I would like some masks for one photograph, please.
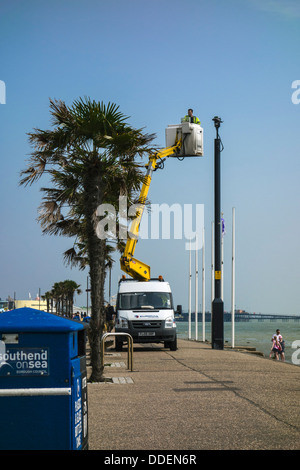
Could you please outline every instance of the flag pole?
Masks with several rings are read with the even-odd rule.
[[[196,240],[195,259],[195,339],[197,342],[198,338],[198,242],[197,233],[196,235]]]
[[[188,316],[188,337],[190,341],[191,339],[191,283],[192,279],[191,268],[191,240],[190,238],[189,249],[189,290],[188,309],[189,307]]]
[[[205,230],[203,226],[202,241],[202,339],[204,343],[205,341]]]
[[[232,211],[232,286],[231,305],[232,327],[232,348],[236,347],[235,346],[235,209],[233,206]]]

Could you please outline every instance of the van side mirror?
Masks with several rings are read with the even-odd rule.
[[[177,305],[176,312],[178,315],[182,315],[182,305]]]

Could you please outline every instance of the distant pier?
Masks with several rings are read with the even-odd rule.
[[[300,316],[290,315],[265,314],[258,313],[246,313],[248,312],[239,313],[235,312],[235,322],[247,322],[252,320],[265,321],[265,320],[272,321],[276,321],[280,320],[285,321],[300,321]],[[176,321],[184,321],[188,322],[188,312],[183,312],[181,316],[176,316]],[[232,315],[228,312],[224,312],[224,322],[231,322]],[[206,311],[205,316],[205,321],[210,323],[211,319],[211,313]],[[198,321],[202,322],[202,314],[198,312]],[[195,317],[194,311],[191,314],[191,321],[194,321]]]

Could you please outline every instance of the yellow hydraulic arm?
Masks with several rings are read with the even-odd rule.
[[[123,253],[120,259],[120,263],[121,269],[135,279],[143,281],[148,281],[150,278],[150,266],[134,258],[135,247],[138,239],[140,223],[144,210],[153,172],[158,167],[158,160],[168,157],[176,155],[182,144],[182,140],[180,138],[174,146],[165,148],[154,154],[150,155],[148,164],[146,165],[147,171],[145,175],[136,210],[135,218],[133,220],[129,231],[126,245]]]

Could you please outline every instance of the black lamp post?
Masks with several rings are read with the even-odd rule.
[[[224,305],[221,296],[221,170],[220,166],[221,142],[219,135],[219,128],[221,123],[223,122],[219,117],[215,116],[213,119],[216,130],[216,137],[214,143],[214,199],[215,197],[214,206],[214,246],[215,258],[214,287],[215,285],[214,293],[215,297],[212,303],[211,336],[212,349],[224,349]]]

